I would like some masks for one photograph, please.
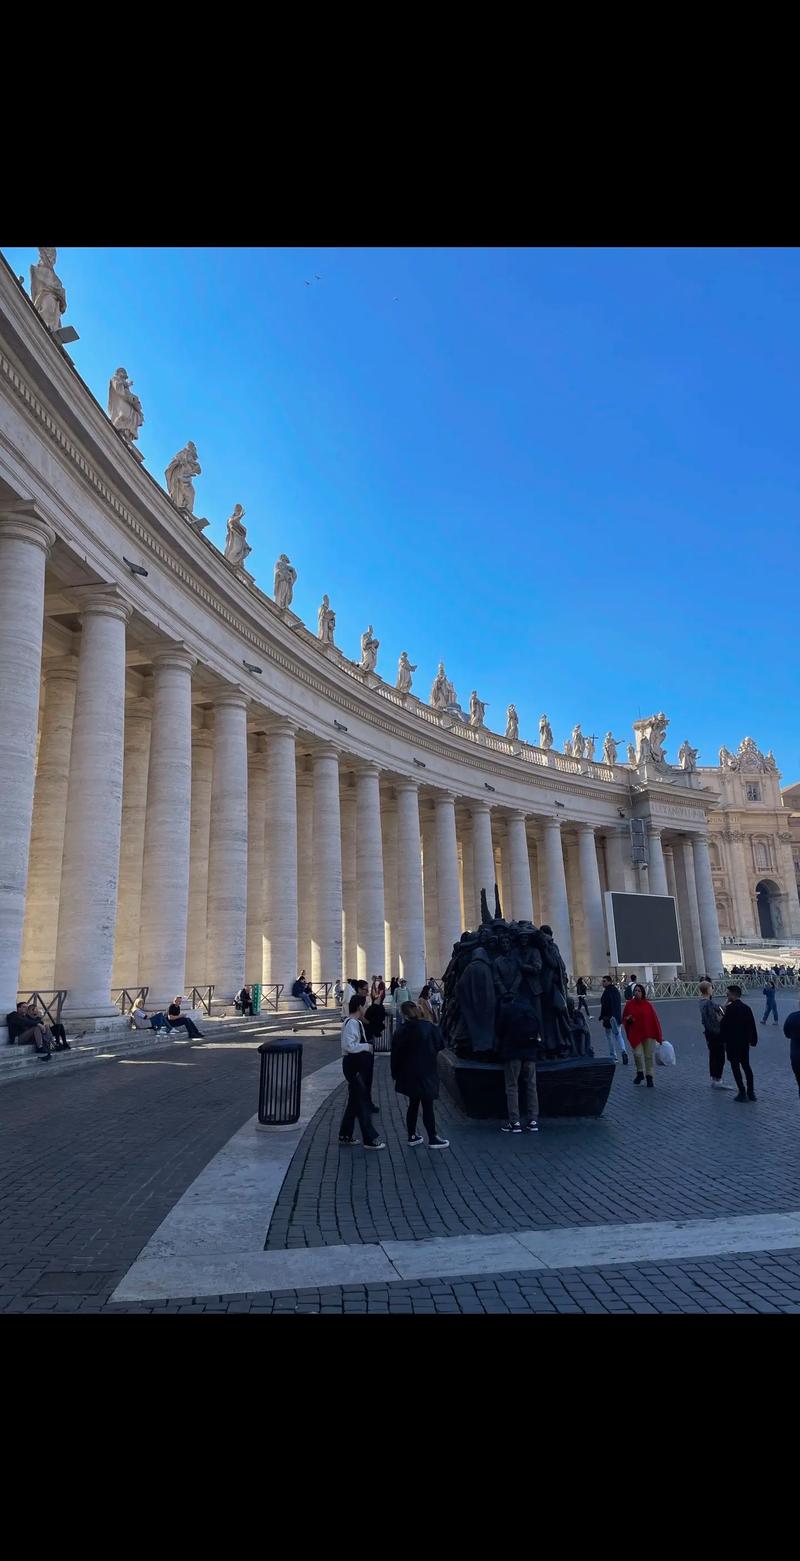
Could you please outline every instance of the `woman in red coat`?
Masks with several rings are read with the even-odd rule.
[[[648,1088],[654,1087],[654,1062],[656,1045],[663,1039],[659,1018],[652,1004],[647,1000],[644,987],[639,983],[634,986],[632,997],[626,1002],[623,1010],[622,1021],[635,1063],[634,1084],[639,1085],[646,1078]]]

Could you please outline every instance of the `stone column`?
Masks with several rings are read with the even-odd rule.
[[[611,892],[635,892],[630,865],[630,848],[628,836],[620,829],[612,828],[607,830],[605,836],[607,873]]]
[[[135,698],[127,700],[125,714],[121,840],[112,988],[136,988],[139,984],[139,959],[144,850],[152,715],[151,699]]]
[[[350,782],[350,776],[345,776],[340,792],[342,856],[342,965],[341,978],[345,983],[351,978],[357,978],[358,954],[356,795],[355,789]],[[331,978],[335,980],[339,972],[334,972]]]
[[[316,750],[312,756],[314,869],[313,880],[311,958],[311,982],[334,981],[342,972],[342,871],[339,775],[339,752],[335,746],[327,745]]]
[[[93,1028],[96,1022],[120,1016],[110,997],[116,917],[121,825],[124,740],[126,625],[131,609],[113,588],[89,588],[81,597],[81,637],[65,827],[55,973],[57,987],[68,989],[64,1009],[66,1027]]]
[[[425,803],[421,810],[422,856],[426,980],[430,975],[437,976],[441,975],[438,945],[438,894],[436,868],[436,824],[432,803]]]
[[[567,894],[560,825],[557,819],[545,818],[542,822],[542,850],[540,854],[540,864],[544,869],[544,898],[541,913],[544,923],[550,925],[568,972],[572,973],[573,966]]]
[[[370,981],[375,974],[384,975],[385,947],[385,913],[384,876],[379,769],[375,764],[364,764],[356,771],[356,795],[357,817],[356,840],[357,880],[357,978]]]
[[[684,963],[689,977],[703,976],[704,972],[704,960],[695,877],[694,857],[689,836],[682,836],[680,842],[680,851],[676,859],[676,872],[679,894],[679,906],[682,924]]]
[[[800,933],[800,901],[798,895],[791,834],[780,832],[776,841],[776,849],[782,877],[786,887],[784,898],[784,911],[787,941],[796,942]]]
[[[161,1011],[184,989],[188,915],[191,791],[191,673],[196,660],[185,649],[175,647],[154,657],[152,720],[144,840],[139,947],[139,980],[149,986],[148,1007]]]
[[[692,839],[697,897],[704,961],[707,974],[714,979],[722,970],[721,946],[707,835],[694,835]]]
[[[191,786],[189,906],[185,971],[185,982],[190,985],[204,986],[209,983],[207,959],[208,879],[213,753],[213,731],[203,725],[192,733],[192,773]]]
[[[662,845],[665,868],[667,883],[667,892],[675,899],[677,907],[678,896],[675,872],[674,849],[672,844],[664,844],[662,840]]]
[[[541,904],[539,858],[538,848],[529,838],[527,842],[529,872],[533,899],[533,920],[536,925],[541,924]]]
[[[662,832],[659,827],[648,824],[649,886],[650,895],[664,896],[669,893],[665,860],[662,844]],[[656,966],[658,978],[663,981],[673,980],[677,973],[677,965],[672,962]]]
[[[584,918],[583,895],[578,848],[577,833],[562,830],[562,845],[570,927],[573,975],[586,977],[591,972],[591,961]]]
[[[533,920],[533,902],[527,838],[525,816],[520,812],[509,816],[507,823],[507,842],[509,862],[508,876],[510,887],[510,915],[517,920]]]
[[[413,998],[417,996],[425,981],[424,936],[418,785],[409,780],[399,782],[396,789],[397,803],[397,869],[398,947],[400,974],[405,978]]]
[[[474,862],[474,834],[471,817],[464,820],[461,833],[464,912],[464,921],[462,930],[474,930],[479,924],[480,916],[476,901]]]
[[[744,941],[758,937],[757,922],[754,917],[752,901],[749,889],[749,877],[741,831],[732,831],[725,836],[730,864],[730,879],[736,919],[736,936]]]
[[[263,983],[279,982],[284,986],[280,1001],[285,1008],[292,1007],[291,987],[297,975],[297,848],[295,724],[282,720],[270,731],[267,749],[266,855],[268,891],[264,925],[263,964]]]
[[[382,812],[382,825],[384,880],[384,932],[385,948],[383,972],[388,990],[391,977],[398,974],[397,886],[397,812],[395,803],[384,797]]]
[[[484,803],[471,803],[473,833],[474,891],[477,917],[476,926],[480,923],[481,890],[485,889],[490,915],[494,910],[495,865],[491,826],[491,814],[489,806]]]
[[[42,651],[45,567],[47,555],[55,539],[53,530],[37,513],[31,502],[0,513],[0,799],[0,1013],[1,1039],[5,1037],[5,1015],[16,1006],[22,943],[33,802]]]
[[[578,826],[578,850],[584,919],[591,976],[596,978],[608,972],[609,958],[603,905],[595,841],[595,834],[593,825],[583,823]]]
[[[217,694],[214,701],[214,738],[209,851],[207,960],[209,980],[214,986],[213,1002],[220,1007],[229,1006],[245,978],[246,929],[247,923],[248,842],[247,831],[248,807],[247,695],[231,687]],[[292,775],[292,802],[294,811],[294,779]]]
[[[72,730],[77,680],[77,658],[69,656],[46,661],[44,668],[44,703],[35,784],[19,987],[23,990],[49,990],[53,988],[60,884]]]
[[[297,806],[298,892],[298,973],[305,970],[307,979],[311,980],[311,930],[314,863],[313,865],[313,799],[311,775],[298,769],[296,794]],[[343,872],[344,868],[344,847],[343,843]]]
[[[454,796],[450,793],[438,793],[434,802],[437,885],[438,933],[440,970],[435,973],[438,980],[450,961],[453,945],[459,941],[462,932]]]
[[[247,915],[244,978],[248,984],[260,982],[263,956],[262,944],[266,886],[265,873],[265,830],[267,781],[266,766],[266,739],[261,734],[254,736],[252,749],[248,749],[247,788]]]

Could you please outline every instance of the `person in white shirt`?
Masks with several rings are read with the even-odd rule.
[[[386,1147],[374,1131],[369,1103],[369,1094],[365,1065],[372,1056],[374,1047],[367,1041],[363,1021],[366,996],[355,995],[350,999],[348,1017],[343,1023],[341,1035],[342,1064],[344,1076],[348,1084],[348,1100],[340,1123],[339,1144],[349,1146],[354,1143],[353,1132],[356,1117],[359,1123],[364,1148],[381,1149]]]
[[[145,1011],[142,998],[136,998],[131,1011],[131,1017],[135,1030],[140,1031],[149,1028],[153,1030],[166,1029],[167,1027],[165,1015],[161,1012],[149,1016]]]

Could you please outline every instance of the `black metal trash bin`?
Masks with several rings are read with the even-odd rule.
[[[290,1125],[299,1121],[301,1106],[302,1058],[303,1048],[301,1043],[285,1041],[261,1044],[258,1049],[261,1057],[258,1111],[258,1120],[260,1125]]]
[[[391,1052],[391,1041],[394,1028],[394,1016],[390,1014],[386,1014],[384,1028],[381,1034],[373,1039],[374,1052],[378,1054]]]

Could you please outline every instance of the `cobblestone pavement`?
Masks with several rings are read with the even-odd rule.
[[[800,1308],[800,1252],[769,1252],[737,1257],[342,1287],[130,1305],[108,1304],[108,1297],[150,1236],[202,1168],[254,1111],[257,1071],[254,1046],[239,1034],[189,1047],[170,1047],[43,1082],[19,1083],[0,1093],[0,1311],[61,1313],[513,1313],[796,1313]],[[633,1089],[630,1069],[618,1068],[606,1117],[595,1123],[544,1123],[538,1138],[507,1139],[494,1125],[468,1123],[443,1100],[439,1118],[454,1147],[439,1155],[407,1150],[385,1059],[376,1060],[387,1152],[371,1156],[331,1144],[342,1102],[339,1090],[309,1126],[275,1209],[267,1244],[271,1247],[524,1228],[780,1211],[800,1208],[799,1103],[782,1028],[761,1028],[754,1063],[758,1103],[735,1107],[732,1095],[708,1088],[705,1047],[697,1033],[694,1003],[657,1005],[680,1058],[676,1070],[658,1070],[655,1092]],[[306,1072],[337,1057],[336,1040],[304,1037]],[[780,998],[781,1023],[797,999]]]

